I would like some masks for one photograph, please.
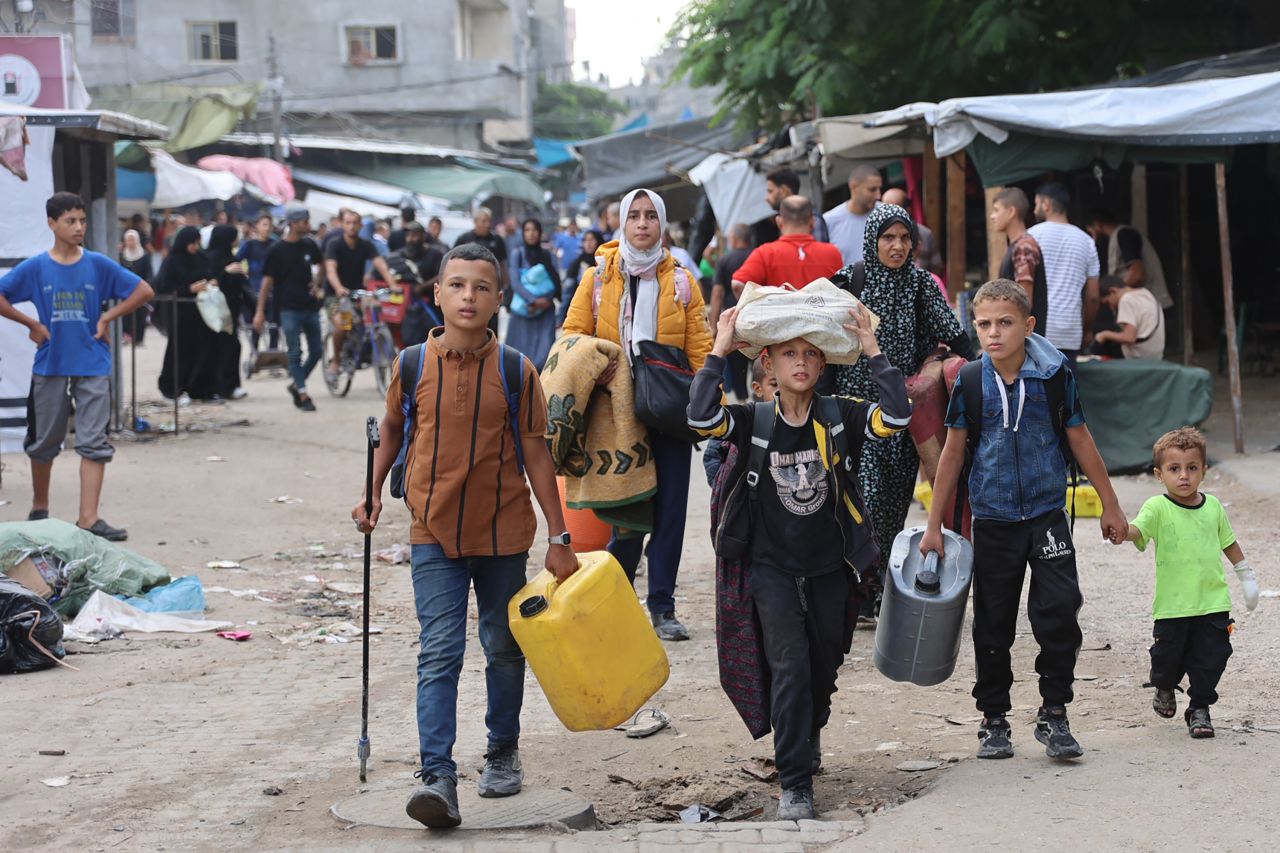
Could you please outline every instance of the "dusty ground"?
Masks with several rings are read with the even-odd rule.
[[[290,406],[280,378],[254,378],[245,401],[182,413],[205,430],[143,442],[121,441],[107,481],[102,514],[131,530],[130,547],[212,587],[257,591],[258,597],[210,591],[208,615],[254,632],[252,641],[237,644],[208,635],[143,635],[72,650],[77,673],[59,668],[0,680],[6,747],[0,761],[0,849],[379,849],[407,837],[367,828],[346,832],[327,812],[332,803],[357,792],[360,644],[288,644],[280,638],[359,616],[358,600],[302,578],[358,583],[361,562],[347,516],[364,478],[363,419],[382,410],[370,376],[361,373],[349,398],[334,401],[317,381],[319,414],[303,415]],[[1101,543],[1094,520],[1080,520],[1077,535],[1085,598],[1075,730],[1089,752],[1077,765],[1050,765],[1030,735],[1036,697],[1030,632],[1024,620],[1015,652],[1015,761],[973,762],[972,658],[967,647],[952,681],[923,690],[886,681],[869,664],[871,633],[861,632],[843,672],[825,745],[827,770],[817,783],[818,807],[827,816],[874,814],[858,847],[881,843],[905,849],[977,849],[998,839],[1026,850],[1050,843],[1098,849],[1206,849],[1210,846],[1261,847],[1278,822],[1280,796],[1274,783],[1280,740],[1280,698],[1280,600],[1265,598],[1255,613],[1242,615],[1216,716],[1218,739],[1192,743],[1180,723],[1156,719],[1144,689],[1152,573],[1151,557]],[[558,724],[530,674],[521,742],[528,784],[571,788],[593,802],[609,826],[671,817],[671,810],[699,801],[740,816],[762,807],[771,820],[773,787],[742,773],[743,763],[772,754],[770,744],[752,742],[718,687],[713,644],[713,582],[704,485],[693,496],[678,610],[694,632],[694,641],[669,646],[672,679],[652,702],[674,716],[672,729],[640,742],[612,733],[569,734]],[[373,621],[385,629],[373,643],[370,781],[402,780],[408,793],[416,756],[414,673],[416,631],[407,566],[374,565]],[[1250,409],[1250,457],[1234,457],[1221,439],[1214,449],[1225,464],[1206,484],[1228,504],[1235,528],[1266,589],[1280,589],[1278,493],[1280,421],[1273,380],[1246,381],[1246,391],[1262,401]],[[482,658],[472,632],[462,688],[458,758],[471,785],[484,744]],[[22,459],[6,461],[1,521],[25,517],[30,481]],[[73,518],[76,465],[67,456],[54,468],[54,515]],[[1155,487],[1149,476],[1117,479],[1123,506],[1133,514]],[[407,542],[407,514],[390,505],[374,547]],[[153,389],[162,339],[140,354],[140,388]],[[909,759],[958,760],[930,773],[905,773],[894,768]],[[1229,435],[1229,406],[1220,402],[1209,426],[1215,439]],[[211,560],[236,560],[245,570],[207,569]],[[69,774],[71,785],[51,789],[40,780]],[[158,425],[169,418],[159,407],[147,415]],[[41,749],[66,749],[64,757],[40,756]]]

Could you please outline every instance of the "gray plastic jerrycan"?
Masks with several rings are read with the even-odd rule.
[[[919,553],[919,543],[925,532],[925,527],[913,527],[899,533],[893,543],[876,632],[873,659],[875,667],[889,679],[924,686],[938,685],[952,675],[957,660],[973,567],[973,549],[969,542],[951,531],[943,529],[945,555],[941,559],[933,551],[926,557]]]

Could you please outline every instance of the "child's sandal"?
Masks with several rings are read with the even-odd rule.
[[[1189,731],[1190,737],[1194,739],[1203,739],[1215,737],[1215,731],[1211,721],[1209,712],[1207,708],[1188,708],[1184,715]]]
[[[1153,709],[1158,716],[1167,719],[1173,718],[1175,716],[1177,705],[1176,695],[1172,689],[1157,689],[1152,702]]]

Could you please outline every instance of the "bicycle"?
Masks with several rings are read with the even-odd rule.
[[[378,393],[385,395],[389,385],[393,363],[398,353],[389,328],[382,318],[382,306],[392,298],[392,291],[388,288],[380,288],[374,291],[356,290],[340,301],[331,318],[331,328],[325,333],[323,341],[325,384],[332,395],[342,397],[349,392],[356,370],[372,365]],[[328,368],[333,362],[333,337],[334,327],[347,333],[339,362],[340,368],[335,374]]]

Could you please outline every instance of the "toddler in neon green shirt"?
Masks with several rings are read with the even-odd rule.
[[[1215,736],[1208,708],[1217,701],[1216,687],[1231,655],[1231,598],[1219,554],[1227,556],[1241,582],[1247,610],[1252,611],[1258,603],[1258,583],[1235,537],[1223,507],[1216,497],[1199,492],[1206,468],[1206,440],[1198,430],[1188,427],[1166,433],[1154,445],[1154,471],[1167,493],[1149,498],[1128,528],[1126,539],[1143,552],[1150,541],[1156,541],[1156,583],[1153,610],[1154,622],[1150,682],[1157,689],[1152,705],[1158,715],[1171,719],[1177,710],[1174,689],[1187,674],[1189,706],[1184,715],[1191,738],[1207,738]]]

